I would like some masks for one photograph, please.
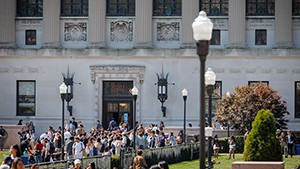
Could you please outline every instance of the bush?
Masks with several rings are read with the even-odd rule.
[[[117,167],[115,168],[121,169],[121,164],[120,155],[113,155],[112,157],[111,166],[112,168]]]
[[[244,153],[244,157],[243,155],[245,161],[282,161],[281,148],[279,143],[277,139],[276,138],[276,122],[273,114],[268,110],[259,110],[252,124],[252,129],[249,134],[246,140]]]

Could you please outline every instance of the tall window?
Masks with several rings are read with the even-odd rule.
[[[275,0],[246,0],[246,15],[249,16],[274,16],[275,12]]]
[[[88,0],[61,0],[61,16],[88,16]]]
[[[221,99],[222,89],[222,81],[216,81],[216,83],[215,83],[213,92],[212,97],[212,116],[213,118],[216,112],[216,105],[218,100]],[[208,116],[208,103],[209,95],[208,97],[206,90],[205,93],[205,100],[206,108],[205,113],[206,111],[206,116]]]
[[[267,30],[263,29],[257,29],[259,30],[255,30],[255,45],[267,45]]]
[[[107,8],[106,15],[109,16],[135,16],[135,0],[107,0],[106,2]]]
[[[17,0],[17,17],[42,17],[43,15],[43,0]]]
[[[200,10],[202,10],[206,12],[208,16],[228,16],[228,0],[200,0]]]
[[[295,16],[300,16],[300,0],[293,0],[292,3],[292,15]]]
[[[300,118],[300,81],[296,81],[295,84],[295,118]]]
[[[21,80],[17,81],[17,116],[35,116],[36,108],[35,110],[36,96],[36,82],[34,81],[24,81]]]
[[[221,31],[219,30],[213,30],[212,35],[211,42],[210,40],[211,45],[220,45],[221,37]]]
[[[153,0],[153,16],[181,16],[182,14],[182,0]]]

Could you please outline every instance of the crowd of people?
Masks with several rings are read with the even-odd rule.
[[[65,159],[71,160],[80,159],[84,157],[91,157],[99,155],[110,155],[119,154],[123,151],[128,152],[132,151],[133,147],[133,141],[134,137],[133,132],[134,130],[129,128],[128,123],[123,123],[117,124],[113,118],[109,123],[109,126],[103,127],[98,119],[94,127],[88,130],[84,128],[84,124],[80,121],[76,121],[74,116],[71,121],[66,121],[64,128],[64,133],[65,144],[64,149],[65,155]],[[62,143],[62,135],[60,126],[56,130],[51,126],[49,126],[47,131],[44,131],[40,136],[36,136],[35,131],[35,127],[32,121],[31,121],[17,133],[20,135],[20,144],[15,144],[10,147],[10,155],[6,157],[3,163],[9,166],[12,166],[13,161],[25,155],[28,156],[28,164],[32,164],[44,162],[49,162],[61,159]],[[168,146],[172,146],[183,143],[183,132],[182,130],[176,135],[172,132],[166,135],[164,132],[164,123],[160,122],[159,124],[150,124],[146,127],[142,124],[136,123],[135,150],[149,149]],[[22,120],[17,124],[22,125]]]
[[[128,123],[123,123],[117,124],[113,118],[107,127],[102,126],[99,120],[97,120],[95,126],[89,130],[84,129],[84,124],[80,121],[76,121],[73,116],[72,120],[66,122],[64,128],[64,135],[65,143],[64,150],[66,157],[63,159],[74,160],[74,168],[79,165],[78,160],[84,157],[91,157],[101,155],[110,155],[119,154],[123,151],[128,152],[132,151],[134,145],[137,151],[137,154],[132,164],[133,169],[136,166],[148,167],[141,154],[143,149],[150,149],[168,146],[173,146],[184,143],[183,130],[180,130],[178,134],[176,135],[172,132],[165,134],[164,129],[164,124],[162,121],[158,124],[149,124],[149,126],[145,126],[142,124],[136,123],[136,128],[135,143],[134,140],[134,129],[130,129]],[[28,164],[32,164],[44,162],[49,162],[61,159],[62,145],[62,139],[61,126],[56,130],[51,126],[39,136],[35,136],[35,127],[32,121],[31,121],[18,133],[20,137],[20,144],[15,144],[10,147],[10,155],[4,159],[3,164],[13,167],[14,161],[18,161],[24,155],[28,156]],[[277,131],[277,137],[282,147],[285,157],[291,156],[295,138],[291,131],[287,131],[287,136],[284,131]],[[216,134],[211,142],[214,158],[217,159],[221,145]],[[231,136],[228,142],[229,148],[229,158],[235,158],[236,142],[234,136]],[[4,128],[0,125],[0,139],[4,136],[6,132]],[[198,142],[198,138],[194,136],[190,142]],[[91,163],[88,167],[94,168],[95,163]],[[22,125],[22,120],[17,124]],[[158,166],[164,164],[156,164]],[[245,133],[245,140],[247,136]]]

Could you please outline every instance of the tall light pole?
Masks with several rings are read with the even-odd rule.
[[[205,11],[200,11],[198,17],[196,18],[192,24],[194,38],[197,42],[196,41],[197,47],[197,53],[199,57],[200,61],[200,136],[199,134],[200,140],[200,148],[199,157],[200,169],[205,169],[205,132],[204,134],[205,128],[205,85],[204,78],[205,68],[205,64],[206,58],[209,52],[209,45],[212,34],[213,24],[210,20],[206,15]]]
[[[182,90],[182,94],[184,102],[184,119],[183,134],[183,140],[185,144],[186,142],[186,103],[188,92],[185,88]]]
[[[134,86],[131,91],[131,93],[133,96],[133,104],[134,102],[133,107],[133,127],[134,131],[133,136],[133,148],[135,152],[136,148],[136,102],[138,94],[138,88],[137,90],[136,86]]]
[[[62,102],[62,128],[61,126],[62,130],[62,134],[60,135],[62,135],[61,146],[61,160],[64,160],[64,105],[65,99],[67,95],[68,88],[64,82],[63,81],[59,88],[60,93]]]
[[[68,66],[68,70],[66,74],[64,73],[62,73],[63,78],[63,82],[60,87],[59,86],[62,102],[62,118],[61,135],[61,160],[64,160],[64,146],[65,142],[64,133],[64,105],[65,107],[64,102],[65,100],[67,103],[67,107],[71,115],[72,110],[71,107],[73,106],[69,106],[69,102],[72,100],[73,96],[73,84],[74,84],[73,80],[75,73],[71,73],[69,72],[69,68]]]
[[[207,89],[207,93],[209,97],[208,104],[208,121],[209,127],[212,127],[212,95],[214,88],[214,87],[216,80],[216,76],[214,72],[213,72],[211,68],[208,68],[207,72],[205,74],[205,84]],[[212,146],[211,141],[212,143],[212,136],[209,136],[208,139],[208,168],[210,169],[212,168],[211,157],[212,151],[211,153]]]
[[[229,125],[229,121],[227,121],[227,136],[229,139],[230,135],[230,130]],[[226,97],[230,97],[230,92],[228,90],[226,93]]]

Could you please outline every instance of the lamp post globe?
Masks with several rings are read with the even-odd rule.
[[[186,103],[188,92],[185,88],[182,90],[182,94],[184,102],[184,123],[183,128],[184,126],[183,131],[183,140],[185,144],[186,142]]]
[[[200,148],[199,157],[200,169],[205,169],[205,137],[204,133],[205,127],[205,84],[204,79],[205,63],[209,50],[209,45],[212,34],[213,24],[210,20],[206,15],[205,11],[200,11],[198,16],[194,21],[192,24],[193,34],[194,38],[197,42],[196,41],[197,47],[197,55],[199,56],[200,62],[200,136]]]
[[[131,91],[131,93],[133,97],[133,104],[134,102],[133,107],[133,130],[134,128],[133,137],[133,148],[135,152],[136,148],[136,102],[138,94],[138,88],[135,86],[134,86]]]

